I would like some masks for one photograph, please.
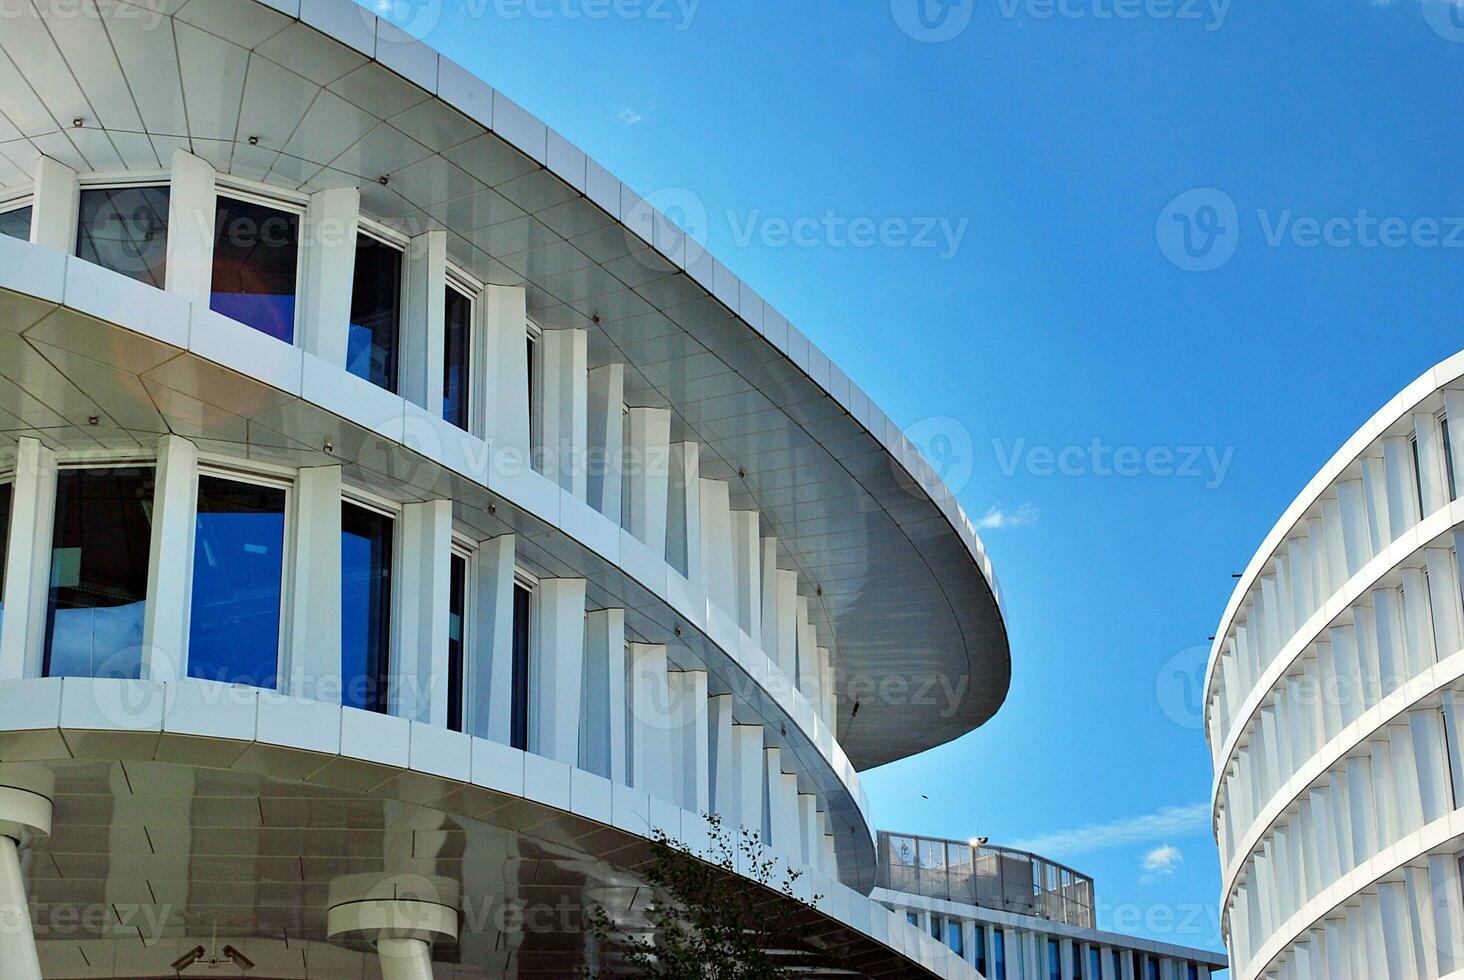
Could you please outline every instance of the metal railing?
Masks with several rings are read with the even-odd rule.
[[[1042,918],[1083,928],[1095,928],[1093,879],[1067,867],[1028,852],[1007,848],[879,831],[878,838],[879,857],[878,884],[887,889]]]

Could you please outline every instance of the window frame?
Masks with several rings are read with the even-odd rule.
[[[543,328],[531,317],[526,317],[526,345],[531,345],[526,353],[527,372],[529,448],[531,469],[539,473],[543,473],[543,413],[544,371]]]
[[[400,651],[400,631],[402,591],[400,570],[403,553],[402,505],[383,496],[353,485],[342,485],[341,506],[351,505],[387,518],[392,521],[390,592],[388,603],[389,619],[387,634],[387,668],[385,672],[386,688],[383,701],[383,714],[390,714],[392,694],[392,675],[399,663]],[[345,677],[342,672],[342,700],[344,700]],[[344,588],[342,568],[341,575],[342,595]],[[344,665],[339,660],[336,665],[338,669]],[[340,654],[344,658],[344,648]]]
[[[487,421],[486,409],[488,352],[483,325],[486,285],[455,264],[449,261],[444,279],[444,289],[453,289],[468,300],[469,305],[468,322],[467,379],[465,394],[468,402],[466,415],[467,425],[464,431],[474,435],[481,435],[486,431]],[[440,327],[443,336],[444,374],[446,369],[446,322],[444,309],[444,320]]]
[[[164,245],[165,262],[168,240],[171,235],[171,196],[173,189],[172,169],[159,170],[99,172],[79,175],[70,216],[71,225],[67,239],[70,256],[79,258],[80,218],[80,207],[82,195],[89,191],[158,187],[165,188],[169,194],[169,205],[168,226],[165,230]],[[32,235],[34,231],[35,215],[33,210],[32,217]],[[166,284],[166,264],[164,278]]]
[[[212,454],[200,454],[195,479],[194,528],[197,521],[197,488],[204,477],[283,491],[285,495],[282,542],[279,627],[276,654],[276,692],[284,690],[287,678],[287,636],[290,626],[297,539],[299,496],[296,491],[295,471],[284,467],[269,467],[262,464],[242,466],[239,460]],[[184,664],[185,676],[191,663],[192,628],[190,615],[188,656]],[[191,566],[189,572],[190,604],[195,571]],[[195,555],[189,554],[190,563]]]
[[[35,231],[35,202],[33,189],[28,188],[22,192],[1,198],[0,199],[0,216],[28,208],[31,208],[30,231],[27,241],[33,240]]]
[[[539,577],[522,566],[515,564],[513,582],[515,591],[521,588],[527,593],[527,614],[526,618],[527,638],[522,680],[520,685],[517,662],[511,663],[510,685],[511,691],[510,724],[510,745],[526,752],[534,752],[534,730],[536,718],[533,680],[534,666],[540,655],[537,622],[541,602]],[[523,693],[523,745],[515,745],[518,725],[514,716],[519,700],[520,689]],[[516,651],[511,649],[510,656],[516,661]]]
[[[410,238],[362,212],[358,216],[356,241],[352,243],[352,247],[358,249],[361,238],[366,238],[396,251],[400,255],[398,283],[397,317],[394,359],[394,371],[390,387],[376,386],[389,393],[401,397],[403,349],[409,327],[411,312],[410,301],[411,243]],[[354,303],[354,281],[349,299],[348,306]],[[349,365],[340,365],[350,374]],[[347,348],[349,352],[349,327],[348,323]],[[369,379],[361,379],[373,384]]]
[[[468,535],[454,530],[449,550],[449,590],[451,586],[451,560],[460,558],[464,563],[461,652],[462,656],[461,728],[462,733],[471,733],[476,704],[470,679],[475,675],[475,625],[473,616],[475,587],[479,578],[477,542]],[[451,665],[449,656],[448,699],[448,727],[451,731]],[[449,594],[449,620],[451,616],[451,598]]]
[[[300,348],[301,327],[306,265],[306,230],[305,221],[308,205],[308,196],[231,176],[219,174],[216,180],[214,200],[214,218],[216,223],[219,199],[226,198],[293,214],[299,218],[299,233],[295,269],[295,300],[291,347]],[[215,225],[210,248],[216,244],[219,230]],[[210,294],[214,286],[210,275]]]

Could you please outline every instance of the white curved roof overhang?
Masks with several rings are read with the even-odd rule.
[[[45,678],[0,682],[0,780],[54,781],[54,834],[27,843],[28,883],[47,978],[162,976],[176,956],[213,932],[259,962],[254,974],[286,980],[353,975],[376,966],[355,956],[369,947],[327,937],[325,906],[331,880],[349,874],[408,876],[419,885],[442,879],[462,914],[460,936],[434,944],[436,962],[463,964],[461,976],[565,977],[577,974],[585,954],[579,912],[597,903],[630,927],[642,926],[647,893],[640,872],[650,858],[648,828],[657,827],[699,849],[705,847],[706,821],[634,790],[508,747],[407,720],[216,683],[188,680],[175,684],[92,678]],[[799,895],[822,894],[815,912],[740,877],[734,884],[745,901],[782,908],[794,932],[816,949],[838,949],[841,963],[881,977],[975,980],[977,974],[941,943],[851,888],[816,877],[798,882]]]
[[[769,747],[780,747],[785,770],[799,774],[801,792],[817,793],[828,804],[843,881],[867,892],[875,880],[873,821],[858,773],[808,701],[761,650],[741,648],[738,637],[707,621],[706,608],[674,588],[675,570],[584,504],[541,493],[547,481],[489,465],[487,445],[393,395],[235,322],[80,259],[0,236],[0,461],[20,437],[35,437],[70,459],[149,457],[162,433],[183,435],[214,459],[295,467],[341,464],[345,483],[401,504],[440,497],[453,500],[456,527],[481,539],[515,533],[518,559],[542,575],[584,577],[591,608],[624,608],[628,636],[665,645],[677,668],[707,670],[709,694],[733,694],[736,720],[763,727]]]
[[[1208,730],[1219,656],[1240,612],[1266,567],[1301,521],[1307,517],[1326,493],[1350,470],[1373,445],[1426,403],[1435,400],[1439,391],[1464,379],[1464,352],[1449,357],[1422,374],[1380,408],[1370,419],[1350,436],[1293,500],[1270,530],[1236,583],[1213,639],[1204,686],[1204,726]],[[1217,762],[1214,783],[1216,796],[1248,716],[1231,719],[1231,729],[1223,734],[1223,755]]]
[[[896,677],[899,696],[866,695],[857,718],[842,710],[837,733],[856,769],[872,767],[951,740],[985,723],[1006,698],[1011,661],[996,580],[978,535],[946,486],[890,419],[793,325],[631,190],[523,109],[442,56],[347,0],[165,0],[132,7],[120,0],[102,17],[88,0],[6,20],[0,68],[0,185],[18,189],[30,180],[38,156],[49,155],[82,172],[157,170],[181,146],[206,159],[220,172],[296,191],[359,186],[364,214],[409,233],[446,228],[451,259],[487,283],[525,286],[531,315],[545,329],[589,328],[591,364],[623,361],[628,402],[673,409],[673,438],[701,443],[702,476],[730,482],[733,508],[757,509],[800,573],[821,638],[835,653],[840,691]]]

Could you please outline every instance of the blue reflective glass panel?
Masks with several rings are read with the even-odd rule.
[[[1005,961],[1005,938],[1004,931],[1000,929],[995,929],[992,936],[993,942],[992,954],[993,966],[992,976],[994,980],[1007,980]]]
[[[978,924],[975,928],[973,941],[974,945],[974,964],[978,972],[984,974],[986,970],[986,930],[984,926]]]
[[[451,560],[449,606],[448,655],[448,726],[452,731],[464,732],[464,641],[467,563],[461,556],[454,555]]]
[[[278,686],[278,662],[286,496],[283,490],[204,476],[200,478],[196,521],[188,672],[190,677],[273,689]]]
[[[964,957],[964,949],[962,925],[959,921],[947,920],[946,925],[947,934],[946,941],[950,949],[959,956]]]
[[[396,392],[402,269],[403,257],[401,251],[362,234],[357,243],[347,353],[347,371],[390,391]]]
[[[8,529],[10,521],[10,515],[12,495],[11,485],[3,483],[0,487],[0,625],[3,625],[3,605],[5,565],[8,553]]]
[[[154,491],[154,471],[150,468],[99,468],[61,471],[57,485],[51,571],[43,671],[46,676],[134,678],[139,677],[151,538],[151,525]]]
[[[391,518],[355,505],[344,504],[342,510],[342,702],[345,706],[380,712],[387,710],[391,623],[393,526]]]
[[[1060,948],[1057,940],[1049,938],[1047,942],[1047,969],[1049,980],[1061,980],[1062,973],[1060,959]]]
[[[164,186],[133,187],[83,190],[80,194],[76,254],[80,258],[158,288],[163,288],[165,283],[168,220],[170,190]]]
[[[30,205],[23,207],[0,213],[0,236],[7,236],[25,241],[29,240],[33,209]]]
[[[526,586],[516,583],[514,591],[512,669],[512,694],[510,743],[512,747],[528,751],[530,646],[531,638],[530,618],[532,593]]]
[[[217,204],[210,309],[287,343],[293,343],[299,249],[299,215],[256,203],[220,197]]]
[[[445,294],[444,342],[444,391],[443,419],[465,431],[469,426],[469,386],[470,374],[472,301],[453,287],[446,287]]]

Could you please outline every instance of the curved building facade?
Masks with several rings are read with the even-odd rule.
[[[1464,526],[1464,358],[1456,355],[1413,382],[1356,432],[1289,507],[1244,572],[1217,631],[1206,686],[1205,726],[1215,762],[1214,819],[1222,860],[1224,926],[1237,980],[1260,978],[1438,978],[1464,972],[1464,895],[1460,875],[1464,849],[1464,623],[1458,536]]]
[[[868,397],[794,326],[636,194],[514,102],[350,0],[82,1],[12,6],[0,31],[0,899],[0,974],[7,979],[187,976],[214,961],[257,977],[566,977],[599,959],[574,912],[597,904],[630,929],[644,921],[643,867],[652,830],[704,847],[708,813],[760,834],[781,866],[802,871],[799,894],[823,896],[803,931],[808,958],[832,952],[869,975],[975,977],[971,963],[874,900],[877,836],[858,772],[945,742],[980,726],[1005,700],[1011,668],[995,578],[973,527],[932,469]],[[750,900],[784,902],[746,882]]]

